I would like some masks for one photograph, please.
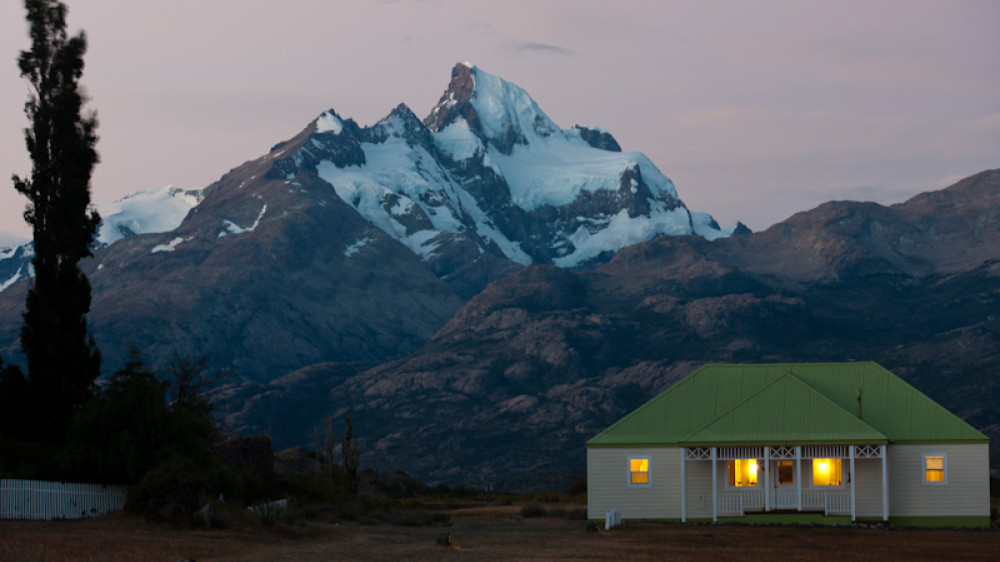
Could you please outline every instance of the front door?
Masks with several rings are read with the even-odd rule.
[[[773,470],[775,475],[773,488],[774,492],[772,504],[772,509],[795,509],[797,506],[797,501],[795,481],[795,460],[779,460],[774,462]]]

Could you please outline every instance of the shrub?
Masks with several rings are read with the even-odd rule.
[[[147,473],[135,484],[129,487],[125,510],[152,518],[175,520],[188,517],[195,513],[205,502],[208,485],[208,478],[195,463],[189,460],[179,460],[175,459],[162,463]]]
[[[546,509],[536,504],[528,504],[523,507],[520,511],[520,515],[524,518],[533,518],[544,517],[547,513]]]
[[[316,472],[290,475],[284,476],[284,490],[286,496],[302,504],[319,503],[334,503],[338,498],[338,494],[334,491],[330,477],[326,474]]]

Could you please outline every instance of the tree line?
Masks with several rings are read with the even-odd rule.
[[[240,446],[262,444],[236,440],[224,444],[205,391],[227,374],[209,369],[208,356],[192,357],[175,352],[172,360],[156,371],[135,351],[126,365],[98,384],[102,357],[86,323],[91,304],[91,286],[79,263],[89,257],[100,218],[90,205],[90,178],[98,161],[96,112],[83,110],[87,100],[80,85],[87,46],[85,33],[66,33],[67,6],[57,0],[24,0],[31,46],[19,54],[18,67],[30,90],[24,109],[29,125],[23,133],[32,165],[30,177],[13,176],[13,187],[28,199],[23,219],[32,227],[34,275],[29,281],[20,340],[28,372],[0,360],[0,477],[28,478],[130,485],[128,508],[152,515],[188,516],[208,497],[222,495],[246,502],[275,495],[278,482],[274,475],[270,440],[266,438],[264,466],[251,471]],[[349,413],[341,449],[343,466],[333,470],[334,443],[327,446],[328,485],[356,496],[359,450]]]

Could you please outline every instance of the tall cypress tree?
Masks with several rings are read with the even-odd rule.
[[[90,203],[89,182],[97,157],[96,115],[80,115],[85,100],[78,82],[83,73],[86,38],[82,32],[71,37],[66,34],[66,5],[54,0],[26,0],[27,21],[30,25],[31,49],[20,53],[18,68],[32,90],[24,108],[31,126],[25,130],[26,143],[33,165],[30,180],[13,176],[15,188],[30,200],[23,217],[33,227],[35,276],[28,290],[21,341],[28,362],[29,410],[35,416],[34,433],[42,442],[57,443],[63,441],[73,410],[89,396],[100,369],[100,356],[92,336],[88,340],[86,316],[91,306],[91,284],[79,267],[80,260],[91,255],[90,247],[100,219],[96,212],[88,210]]]

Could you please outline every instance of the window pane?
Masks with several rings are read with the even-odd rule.
[[[733,486],[738,487],[756,487],[758,478],[758,464],[756,459],[737,459],[732,461],[733,471]]]
[[[778,481],[779,485],[789,485],[794,484],[794,461],[778,461]]]
[[[926,469],[931,470],[944,470],[944,460],[943,456],[926,456],[925,459],[925,465]]]
[[[630,472],[629,481],[632,484],[640,484],[649,485],[649,458],[636,458],[634,459],[629,459],[629,468]]]
[[[944,482],[944,470],[926,470],[926,482]]]
[[[841,459],[828,459],[813,459],[813,486],[841,486]]]

